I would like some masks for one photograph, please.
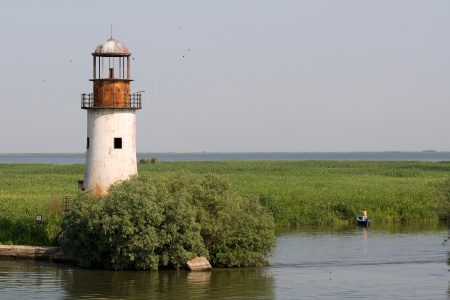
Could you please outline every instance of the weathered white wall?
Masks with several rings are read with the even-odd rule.
[[[135,110],[129,109],[87,109],[87,137],[89,137],[89,149],[86,149],[86,163],[83,188],[91,191],[95,194],[100,195],[106,194],[109,187],[114,183],[124,180],[137,173],[136,150],[136,119]],[[114,138],[122,138],[122,149],[114,149]]]

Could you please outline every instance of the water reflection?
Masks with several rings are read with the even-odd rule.
[[[68,296],[78,299],[82,298],[103,297],[114,299],[160,299],[164,294],[163,299],[211,299],[241,297],[249,299],[273,299],[273,292],[274,282],[270,275],[265,274],[264,269],[259,268],[239,269],[215,269],[210,272],[167,271],[149,272],[87,270],[75,268],[64,272],[62,281]]]
[[[361,226],[357,228],[361,231],[362,231],[362,234],[363,238],[367,238],[368,234],[368,230],[369,228],[365,226]]]

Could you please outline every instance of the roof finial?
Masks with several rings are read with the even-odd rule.
[[[112,37],[112,22],[111,24],[111,39]]]

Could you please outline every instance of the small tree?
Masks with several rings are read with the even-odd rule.
[[[90,192],[80,192],[75,199],[71,210],[64,219],[63,224],[66,240],[62,247],[65,253],[78,259],[80,265],[92,267],[99,266],[114,269],[126,269],[155,270],[161,267],[181,268],[189,259],[199,256],[209,257],[213,266],[227,266],[225,267],[260,265],[268,263],[267,256],[271,253],[275,240],[273,218],[256,198],[244,198],[238,195],[229,182],[222,177],[212,174],[201,176],[185,171],[181,172],[165,174],[154,180],[147,175],[132,178],[111,187],[108,194],[101,199],[93,196]]]

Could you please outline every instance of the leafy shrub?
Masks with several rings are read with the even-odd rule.
[[[153,157],[152,158],[148,159],[150,158],[141,158],[139,161],[140,164],[156,164],[157,160],[157,158]]]
[[[146,158],[141,158],[139,161],[140,164],[149,164],[150,163],[150,159]]]
[[[275,225],[273,217],[265,207],[261,205],[257,197],[241,197],[229,182],[219,175],[207,174],[202,177],[194,176],[188,172],[180,172],[167,175],[162,179],[172,193],[188,195],[198,212],[198,220],[201,226],[201,234],[209,256],[212,266],[223,267],[256,266],[268,264],[267,255],[271,253],[275,240]]]
[[[104,238],[101,232],[102,228],[102,219],[101,221],[103,203],[100,198],[93,195],[87,192],[79,192],[72,203],[70,212],[64,216],[62,226],[64,233],[64,240],[62,244],[65,254],[78,259],[78,263],[82,266],[89,267],[95,267],[104,265],[105,254],[107,256],[107,251],[104,244]]]
[[[275,240],[273,218],[259,202],[257,198],[244,198],[238,195],[229,182],[222,177],[210,174],[200,176],[184,171],[165,174],[153,180],[147,175],[132,178],[111,187],[108,194],[102,198],[95,197],[89,192],[80,192],[73,202],[71,210],[64,219],[62,226],[65,231],[64,253],[77,259],[80,265],[90,267],[101,267],[113,269],[125,269],[156,270],[162,267],[180,268],[190,259],[202,255],[208,257],[213,266],[227,267],[260,265],[267,264],[267,256],[271,253]]]

